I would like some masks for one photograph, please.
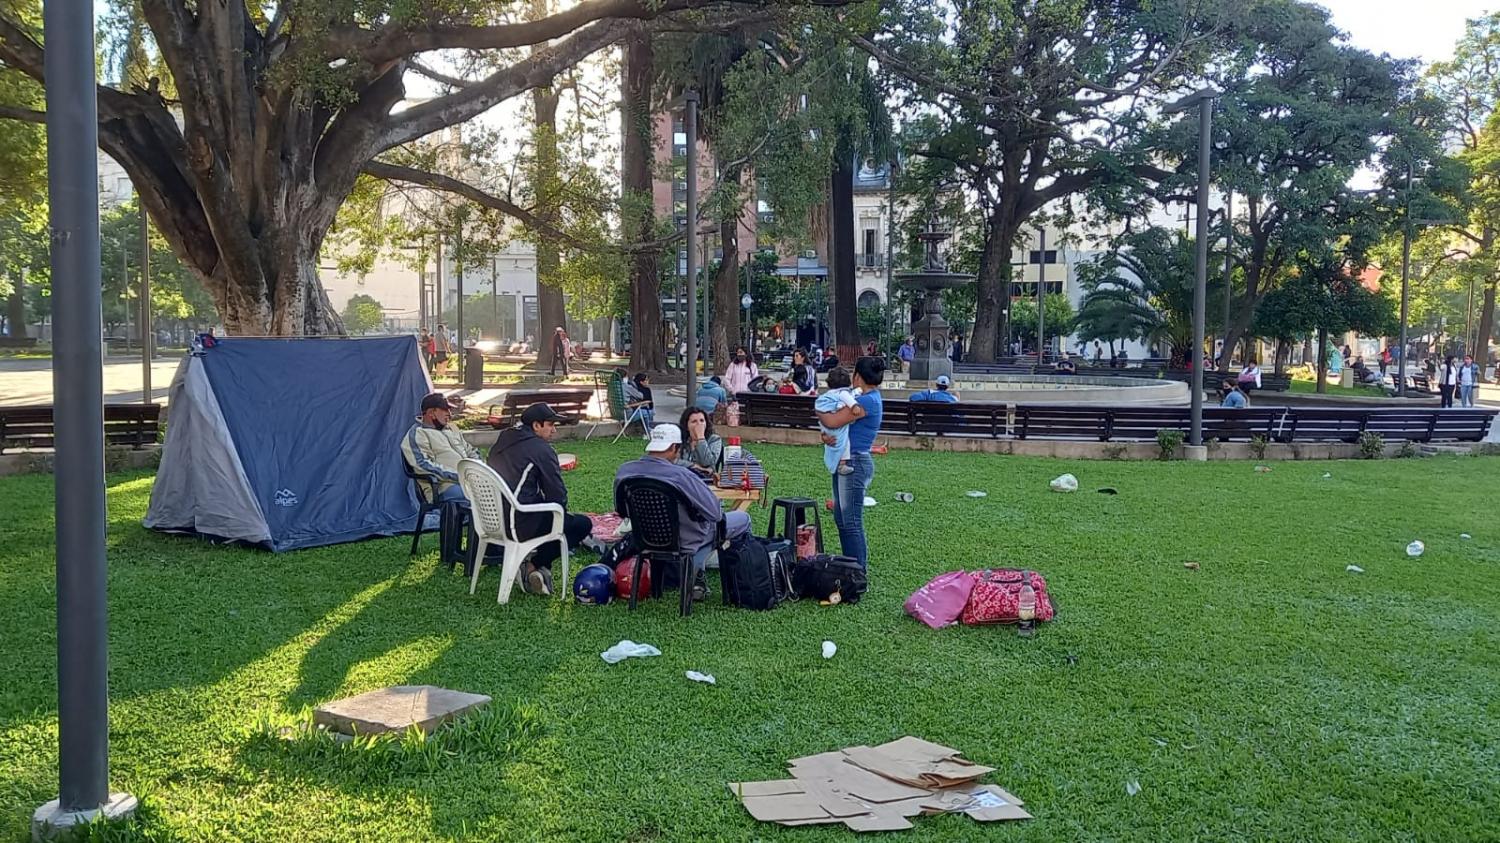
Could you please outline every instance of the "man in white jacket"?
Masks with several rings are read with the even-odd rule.
[[[465,500],[458,483],[457,464],[463,458],[483,459],[478,451],[463,438],[461,431],[450,426],[451,413],[446,397],[439,393],[434,393],[425,397],[421,403],[421,415],[403,439],[401,446],[404,458],[417,474],[426,476],[434,481],[437,501]]]

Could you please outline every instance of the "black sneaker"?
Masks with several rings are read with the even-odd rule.
[[[696,577],[692,587],[691,598],[694,602],[701,602],[709,595],[710,591],[706,576],[700,572]]]

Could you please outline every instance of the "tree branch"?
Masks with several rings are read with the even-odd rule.
[[[372,161],[364,166],[363,172],[371,176],[389,181],[416,184],[463,197],[480,205],[511,217],[530,229],[551,238],[568,247],[582,251],[623,253],[656,252],[686,238],[682,232],[656,240],[622,246],[582,240],[542,219],[531,210],[453,177],[380,161]]]
[[[46,112],[4,105],[0,105],[0,119],[5,119],[44,124],[46,120]]]
[[[475,80],[471,80],[442,73],[414,59],[410,59],[406,66],[420,75],[437,82],[457,88],[465,88],[473,84]]]
[[[475,117],[499,103],[533,88],[549,84],[558,73],[623,36],[626,31],[622,22],[602,21],[587,26],[559,43],[537,51],[530,56],[452,93],[413,107],[390,117],[384,132],[376,140],[372,155]]]
[[[704,0],[665,0],[655,3],[638,0],[586,0],[570,8],[537,20],[485,26],[454,24],[436,24],[407,30],[394,20],[377,30],[349,26],[333,27],[323,45],[329,55],[363,59],[375,65],[415,53],[446,49],[492,50],[525,47],[544,44],[605,19],[651,19],[667,13],[706,6]]]

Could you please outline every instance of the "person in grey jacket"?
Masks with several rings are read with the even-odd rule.
[[[676,462],[704,477],[715,477],[720,471],[723,455],[723,439],[714,433],[711,419],[701,408],[691,407],[684,410],[678,423],[683,443]]]
[[[555,438],[557,422],[567,420],[545,403],[536,403],[523,410],[520,424],[501,432],[486,461],[514,492],[520,503],[558,503],[564,507],[564,532],[570,552],[591,534],[592,522],[586,515],[567,513],[568,492],[563,480],[557,454],[549,442]],[[561,553],[558,543],[549,542],[537,549],[521,569],[522,591],[535,594],[552,594],[551,566]],[[553,515],[546,513],[528,513],[516,512],[515,524],[519,539],[525,540],[546,534],[553,526]]]

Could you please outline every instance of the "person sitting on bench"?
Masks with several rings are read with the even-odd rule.
[[[694,600],[702,600],[707,594],[707,582],[703,572],[709,556],[715,550],[716,526],[720,519],[725,521],[725,537],[731,539],[748,534],[751,526],[749,513],[734,511],[724,512],[718,499],[698,475],[676,462],[681,454],[682,436],[678,424],[664,423],[652,428],[644,457],[619,466],[615,480],[616,491],[622,482],[635,478],[649,478],[665,482],[680,492],[682,497],[679,507],[680,548],[692,553],[696,575],[692,595]]]
[[[451,410],[447,398],[439,392],[425,396],[420,405],[421,415],[402,440],[401,447],[404,458],[415,472],[432,480],[437,502],[466,500],[458,482],[457,465],[460,460],[466,458],[481,459],[480,453],[464,439],[461,431],[451,426]],[[428,494],[428,487],[419,483],[424,495]]]
[[[949,391],[953,381],[946,375],[940,375],[935,382],[936,389],[919,391],[911,395],[908,400],[915,402],[923,401],[945,403],[957,403],[959,399],[956,393]]]
[[[563,480],[557,453],[550,443],[557,436],[557,422],[568,420],[545,403],[535,403],[523,410],[519,424],[501,432],[490,452],[487,462],[513,491],[519,503],[558,503],[564,508],[563,529],[570,551],[578,547],[591,533],[592,523],[587,516],[567,512],[568,492]],[[559,543],[548,542],[537,549],[522,567],[520,581],[525,593],[550,595],[552,591],[551,566],[561,553]],[[515,512],[515,525],[518,536],[523,541],[544,535],[552,529],[554,516],[548,513]]]

